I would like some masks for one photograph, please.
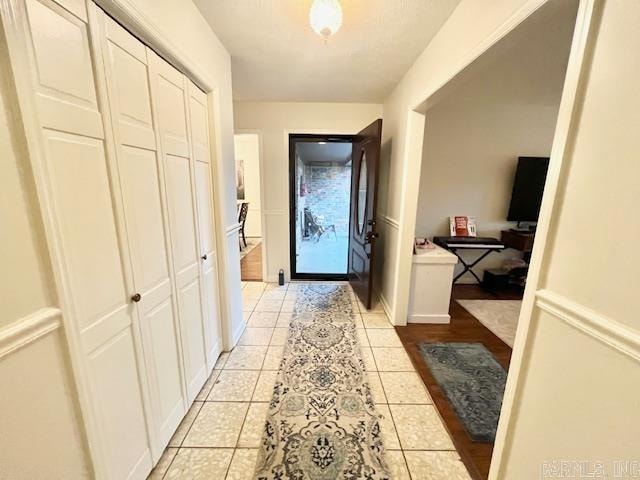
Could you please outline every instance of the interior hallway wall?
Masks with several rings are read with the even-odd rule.
[[[638,442],[635,426],[640,424],[640,319],[637,309],[639,256],[628,240],[640,237],[639,206],[640,99],[636,82],[640,74],[640,2],[614,1],[596,2],[595,24],[591,28],[593,42],[589,45],[571,122],[558,189],[542,261],[540,279],[530,295],[533,312],[526,345],[519,331],[514,354],[522,353],[522,368],[512,403],[505,402],[512,416],[510,425],[503,424],[504,412],[498,434],[507,432],[502,469],[494,462],[491,478],[537,478],[566,462],[584,462],[592,473],[600,461],[609,478],[634,478],[639,473]]]
[[[261,177],[259,152],[260,148],[259,143],[260,140],[258,134],[235,134],[235,154],[236,164],[239,160],[243,160],[245,197],[242,201],[250,203],[245,227],[245,233],[247,237],[262,237],[261,213],[261,208],[260,175]]]
[[[565,15],[555,15],[545,21],[545,29],[530,27],[526,42],[520,42],[495,59],[427,112],[415,234],[421,236],[449,235],[449,215],[470,215],[476,218],[478,235],[499,238],[501,230],[514,227],[515,223],[506,221],[518,156],[549,157],[569,54],[576,10],[569,8]],[[490,268],[500,268],[505,259],[522,256],[517,251],[508,248],[504,252],[491,254],[473,270],[482,278],[483,270]],[[468,273],[459,281],[475,283],[473,276]],[[477,253],[463,252],[470,262],[477,257]],[[459,263],[456,272],[463,268]]]
[[[277,281],[277,275],[280,268],[284,269],[288,280],[290,272],[289,245],[289,152],[288,133],[319,133],[354,134],[378,118],[382,118],[382,105],[375,104],[320,103],[234,102],[234,118],[236,130],[251,130],[260,132],[262,140],[264,204],[265,224],[264,238],[266,249],[267,281]]]

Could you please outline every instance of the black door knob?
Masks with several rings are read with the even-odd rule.
[[[204,260],[202,261],[207,260],[207,256],[206,254],[201,257],[201,259]]]
[[[131,297],[131,299],[134,303],[138,303],[141,299],[141,296],[138,292]]]

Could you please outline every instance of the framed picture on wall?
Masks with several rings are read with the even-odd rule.
[[[238,200],[245,200],[245,193],[244,170],[244,159],[236,159],[236,175],[237,197]]]

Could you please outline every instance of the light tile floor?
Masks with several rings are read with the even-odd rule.
[[[283,351],[293,304],[297,295],[297,283],[282,286],[257,282],[242,282],[244,309],[247,327],[237,346],[230,352],[221,354],[212,373],[179,427],[149,479],[218,479],[237,480],[252,479],[262,429]],[[383,415],[382,430],[389,465],[395,480],[466,480],[470,478],[420,378],[416,372],[396,333],[379,304],[367,311],[354,295],[352,299],[363,356],[373,395],[379,413]]]

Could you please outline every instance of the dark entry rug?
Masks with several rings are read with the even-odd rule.
[[[482,343],[424,343],[419,346],[422,356],[435,379],[444,392],[472,440],[479,442],[494,442],[506,380],[507,373]]]

